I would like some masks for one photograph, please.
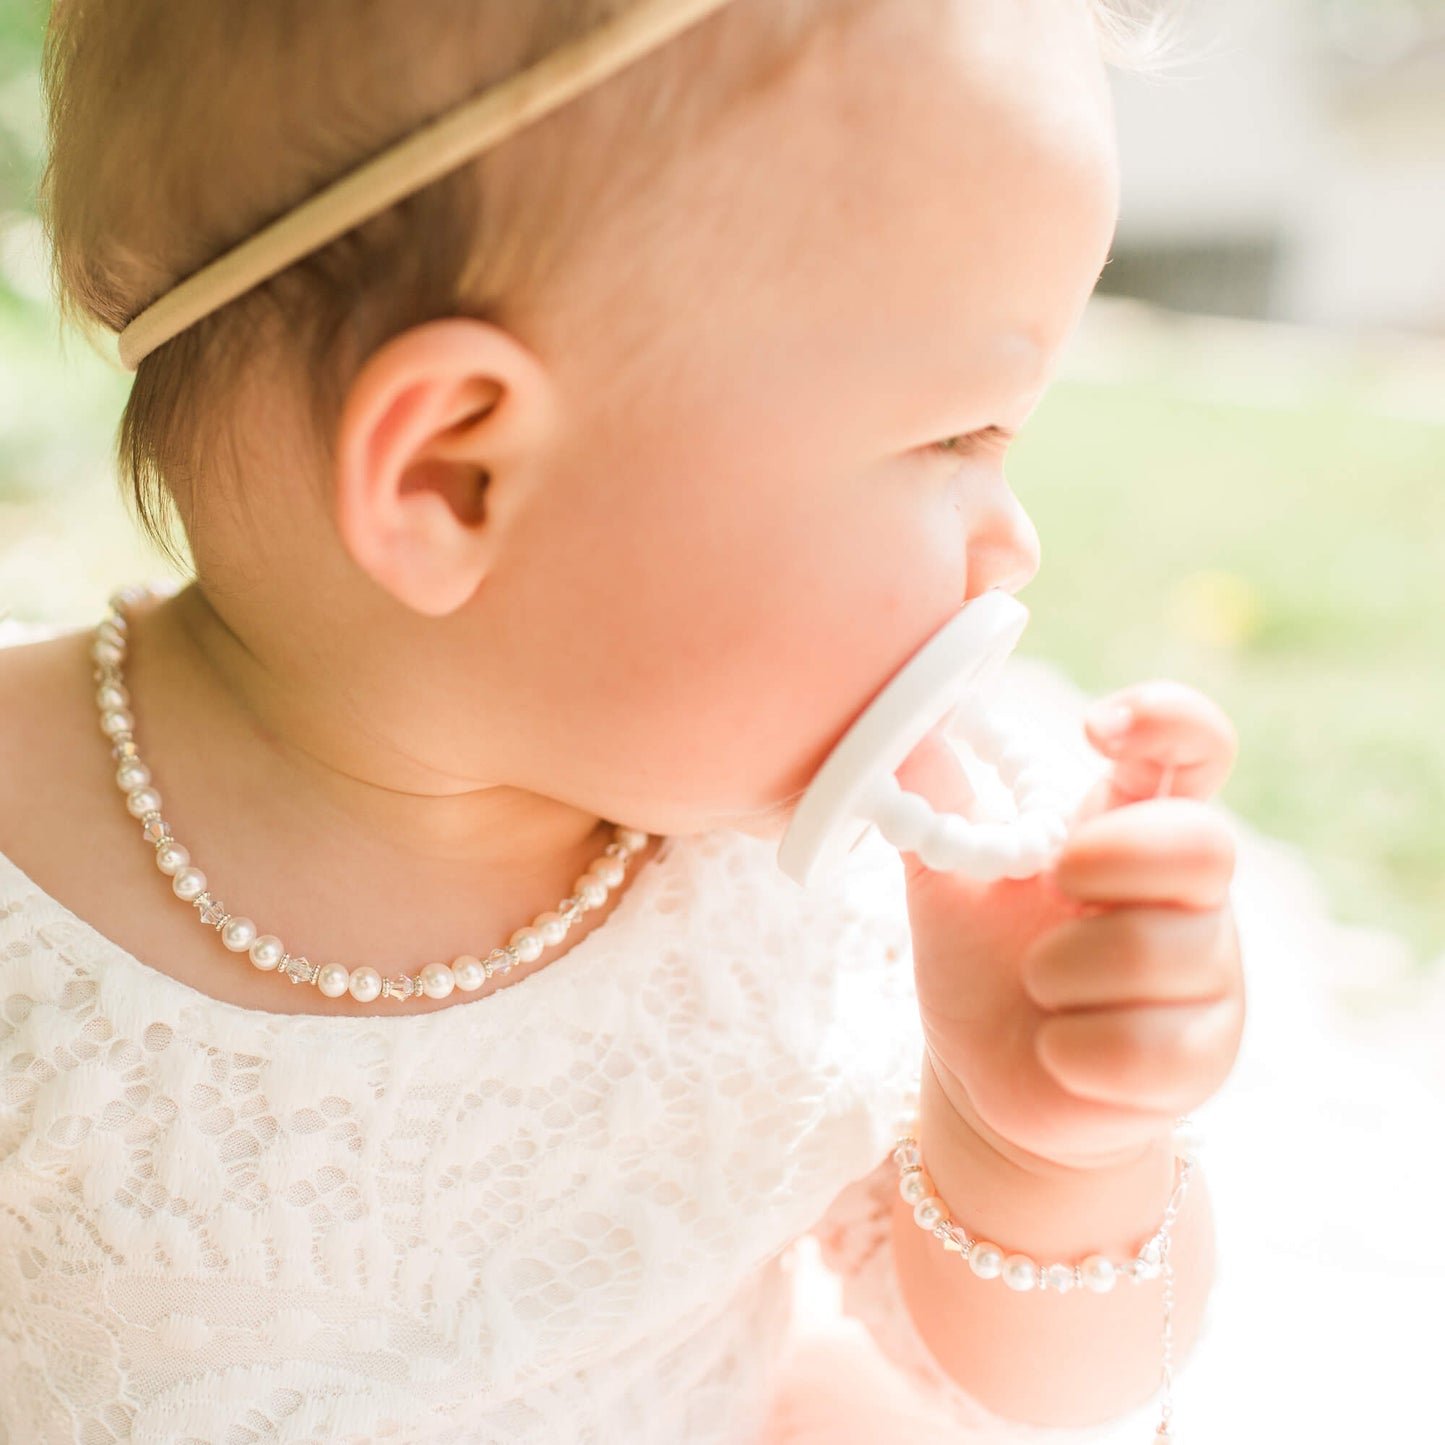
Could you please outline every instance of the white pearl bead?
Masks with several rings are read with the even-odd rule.
[[[515,948],[523,963],[529,963],[538,958],[544,949],[542,937],[538,931],[530,927],[524,927],[514,931],[509,940],[509,945]]]
[[[1001,1272],[1004,1258],[1002,1250],[994,1244],[982,1241],[974,1245],[969,1254],[968,1263],[974,1274],[981,1279],[992,1279],[998,1277]]]
[[[1114,1265],[1107,1257],[1100,1255],[1092,1255],[1081,1261],[1081,1270],[1084,1287],[1095,1293],[1106,1293],[1112,1290],[1116,1281],[1116,1271]]]
[[[94,661],[104,666],[116,667],[123,661],[125,653],[124,647],[107,638],[100,638],[92,647],[91,655]]]
[[[545,946],[555,946],[563,941],[568,931],[568,925],[558,912],[548,911],[537,916],[532,925],[539,934]]]
[[[899,1187],[901,1197],[911,1205],[915,1205],[922,1199],[932,1195],[933,1183],[926,1173],[921,1171],[903,1174]]]
[[[943,1221],[947,1216],[946,1208],[942,1200],[931,1195],[918,1201],[914,1209],[915,1222],[922,1228],[930,1230]]]
[[[128,760],[119,767],[116,774],[116,780],[120,790],[128,794],[144,788],[151,782],[151,772],[145,765],[137,760]]]
[[[251,945],[248,952],[251,961],[256,968],[263,971],[273,971],[280,963],[285,954],[285,948],[280,939],[272,935],[263,935],[255,940]]]
[[[206,876],[200,869],[190,866],[185,866],[174,875],[172,883],[173,890],[178,897],[189,902],[206,890],[207,881]]]
[[[122,684],[112,682],[104,684],[97,690],[96,701],[100,710],[108,712],[126,708],[130,700],[128,692]]]
[[[134,716],[127,710],[122,708],[107,711],[102,714],[100,725],[103,733],[112,737],[125,733],[131,733],[134,729]]]
[[[319,991],[324,995],[331,998],[338,998],[348,992],[350,981],[350,971],[344,966],[337,963],[327,963],[320,968],[316,985]]]
[[[451,970],[457,988],[464,992],[472,992],[479,988],[485,980],[485,969],[481,960],[472,955],[460,955],[451,962]]]
[[[452,993],[456,982],[452,969],[445,963],[433,962],[424,966],[419,976],[422,992],[428,997],[434,999],[444,999]]]
[[[249,918],[241,916],[230,918],[220,931],[221,940],[227,949],[234,952],[247,952],[258,936],[258,926]]]
[[[129,794],[127,798],[127,809],[135,818],[143,818],[146,814],[161,811],[162,801],[158,791],[150,787],[142,787]]]
[[[609,889],[617,887],[625,876],[626,866],[616,858],[602,857],[591,864],[589,871]]]
[[[380,994],[382,986],[382,977],[375,968],[368,966],[361,966],[350,972],[349,991],[357,1001],[365,1003],[375,1000]]]
[[[172,841],[164,844],[157,849],[156,856],[157,867],[164,875],[173,876],[190,863],[190,852],[182,845]]]
[[[640,830],[622,828],[617,830],[614,838],[631,854],[642,850],[648,841],[648,835]]]
[[[1005,1284],[1014,1291],[1025,1292],[1033,1289],[1037,1282],[1037,1267],[1032,1259],[1025,1255],[1014,1254],[1003,1261],[1002,1274]]]
[[[605,901],[608,895],[608,889],[589,872],[578,878],[573,888],[574,895],[583,901],[584,907],[591,909],[599,908]]]

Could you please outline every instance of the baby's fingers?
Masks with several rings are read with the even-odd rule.
[[[1040,1063],[1068,1094],[1093,1102],[1167,1114],[1186,1113],[1211,1096],[1224,1083],[1236,1056],[1243,1030],[1243,999],[1233,997],[1216,1003],[1163,1005],[1062,1014],[1043,1021],[1036,1034],[1035,1047]]]
[[[1235,845],[1232,830],[1217,809],[1188,799],[1156,799],[1104,813],[1081,824],[1070,839],[1053,872],[1053,881],[1062,893],[1084,904],[1155,903],[1202,910],[1219,908],[1226,901],[1235,866]]]
[[[1037,1005],[1052,1012],[1159,1003],[1217,1003],[1241,987],[1238,938],[1232,910],[1191,911],[1176,908],[1126,907],[1063,923],[1038,939],[1023,961],[1021,978],[1026,991]]]
[[[1105,806],[1114,808],[1164,793],[1203,800],[1214,796],[1230,774],[1239,748],[1235,727],[1220,707],[1198,690],[1180,683],[1157,679],[1127,688],[1094,702],[1085,715],[1086,734],[1092,747],[1116,761]]]

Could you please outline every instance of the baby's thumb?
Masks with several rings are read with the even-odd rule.
[[[941,724],[931,730],[895,772],[896,779],[906,792],[920,795],[937,812],[969,816],[978,798],[955,749],[943,732]],[[940,876],[932,872],[915,853],[899,851],[904,863],[906,880],[910,886],[927,878]]]

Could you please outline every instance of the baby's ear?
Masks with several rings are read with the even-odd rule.
[[[555,433],[555,394],[548,374],[533,354],[507,332],[480,320],[453,318],[420,325],[390,340],[367,360],[349,390],[338,428],[334,479],[337,529],[356,565],[403,604],[424,615],[444,616],[462,607],[482,583],[542,474],[542,459]]]

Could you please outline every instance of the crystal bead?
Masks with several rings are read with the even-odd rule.
[[[217,927],[229,918],[224,906],[218,901],[211,898],[209,894],[203,893],[193,900],[193,905],[197,907],[200,918],[205,925]]]
[[[145,820],[143,827],[143,833],[146,841],[158,846],[167,843],[172,837],[169,826],[158,814]]]
[[[1070,1292],[1076,1285],[1075,1271],[1072,1267],[1061,1263],[1048,1265],[1042,1272],[1041,1287],[1062,1294]]]
[[[406,1001],[419,992],[419,985],[416,980],[404,974],[395,979],[389,978],[384,981],[382,989],[382,996],[390,998],[399,1002]]]
[[[504,971],[510,966],[510,959],[505,950],[495,949],[488,956],[485,961],[484,966],[486,977],[490,978],[497,973]]]
[[[950,1223],[940,1227],[943,1231],[942,1243],[945,1251],[964,1253],[967,1247],[967,1237],[954,1225]]]
[[[303,956],[292,956],[287,954],[280,964],[278,971],[288,976],[293,984],[314,983],[319,970]]]
[[[582,901],[574,897],[570,897],[561,904],[560,914],[570,927],[581,919],[585,910]]]
[[[895,1150],[892,1157],[895,1163],[902,1169],[921,1166],[921,1152],[916,1144],[900,1144]]]
[[[111,750],[112,758],[118,763],[138,758],[138,749],[132,738],[115,738]]]
[[[606,846],[603,856],[613,858],[624,857],[628,856],[628,850],[623,847],[621,843],[614,841]]]

